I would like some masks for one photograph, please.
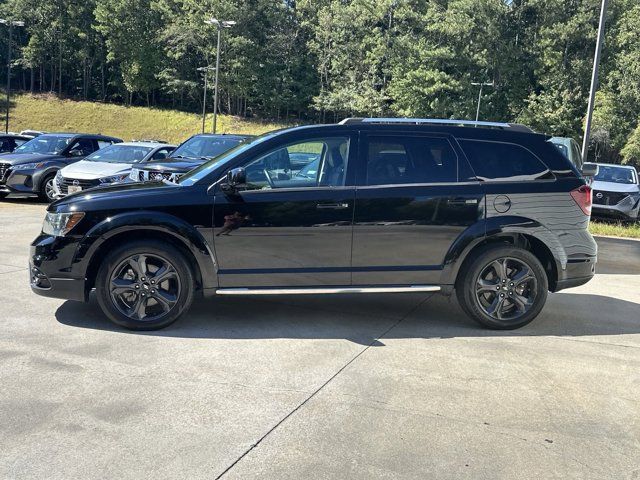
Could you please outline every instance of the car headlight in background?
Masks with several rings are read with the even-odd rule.
[[[118,182],[125,180],[129,175],[130,174],[119,174],[121,175],[117,175],[106,177],[100,178],[99,181],[102,184],[106,184]]]
[[[14,165],[12,168],[14,170],[19,170],[36,169],[41,167],[46,163],[42,162],[39,162],[35,163],[30,163]]]
[[[47,212],[43,223],[42,232],[49,235],[56,236],[64,236],[73,228],[78,224],[85,214],[83,212],[65,213],[53,213]]]

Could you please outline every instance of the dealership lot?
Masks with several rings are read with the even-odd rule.
[[[199,301],[185,318],[163,332],[133,333],[118,329],[101,316],[94,301],[88,305],[34,296],[27,285],[28,244],[39,233],[45,206],[29,199],[0,201],[0,385],[0,478],[218,478],[406,478],[640,478],[640,242],[598,238],[600,253],[599,275],[587,285],[551,296],[541,316],[524,329],[508,332],[484,331],[468,320],[451,300],[430,295],[246,298],[220,298]]]

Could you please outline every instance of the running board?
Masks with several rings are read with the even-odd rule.
[[[221,288],[216,290],[216,295],[286,295],[309,294],[332,294],[355,293],[395,293],[418,292],[436,292],[441,290],[441,286],[427,285],[412,285],[410,286],[382,287],[336,287],[318,288],[314,287],[310,288]]]

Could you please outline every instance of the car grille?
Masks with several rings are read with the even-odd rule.
[[[99,179],[92,180],[80,179],[76,179],[64,177],[58,183],[58,187],[63,194],[68,194],[68,187],[72,185],[79,186],[84,190],[100,185]]]
[[[9,176],[11,164],[7,163],[0,163],[0,184],[5,184],[6,182],[7,177]]]
[[[600,191],[594,190],[593,195],[593,203],[603,205],[616,205],[629,195],[628,193],[608,192],[604,191]]]

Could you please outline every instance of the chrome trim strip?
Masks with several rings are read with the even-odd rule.
[[[308,294],[331,294],[354,293],[395,293],[418,292],[434,292],[442,290],[440,286],[430,285],[413,285],[409,286],[383,287],[335,287],[319,288],[315,287],[305,288],[218,288],[215,293],[219,295],[285,295]]]

